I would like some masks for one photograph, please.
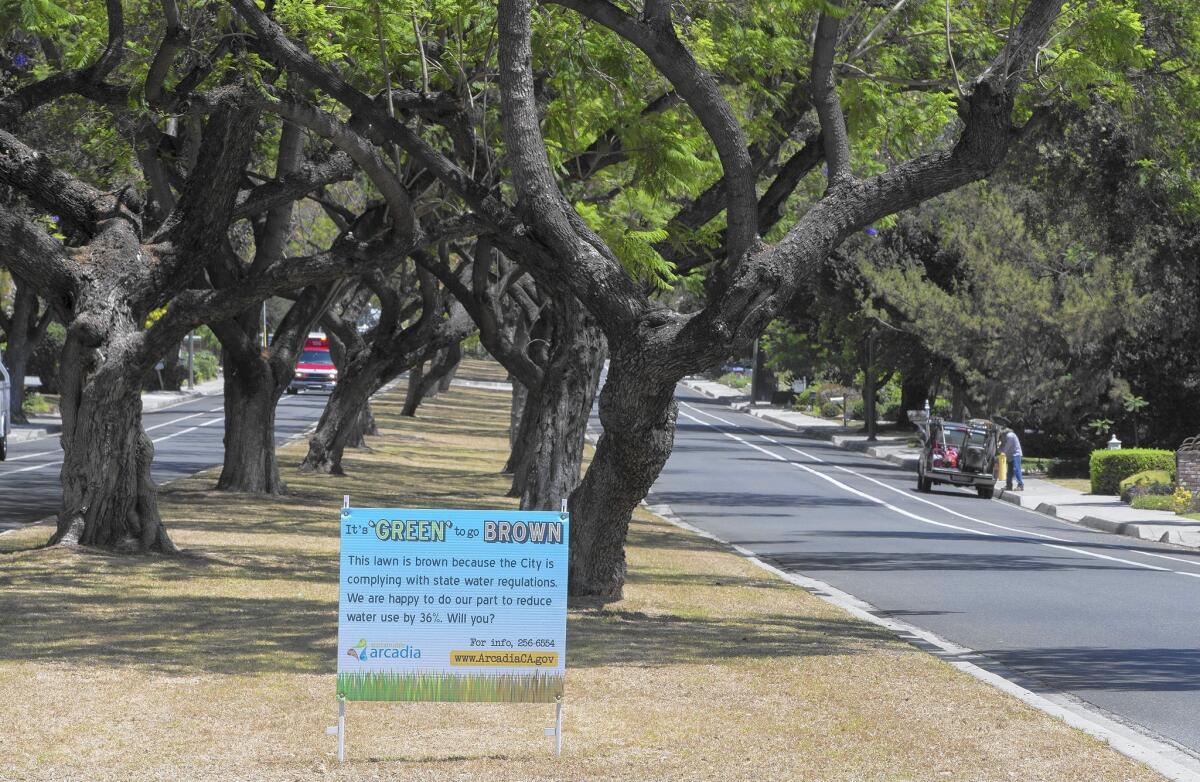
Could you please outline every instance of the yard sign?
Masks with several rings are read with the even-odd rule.
[[[559,702],[564,688],[567,567],[569,515],[555,512],[343,508],[341,518],[341,542],[337,693],[349,701],[436,701]]]

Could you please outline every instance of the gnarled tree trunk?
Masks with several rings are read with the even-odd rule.
[[[157,503],[157,490],[150,475],[155,446],[142,427],[141,381],[146,367],[140,352],[135,318],[111,297],[97,296],[100,306],[75,318],[68,331],[62,358],[61,389],[63,467],[61,472],[62,502],[57,529],[50,542],[96,546],[129,551],[176,551],[161,521]]]
[[[600,393],[600,418],[604,428],[584,479],[570,496],[571,522],[569,565],[569,593],[611,600],[621,599],[626,570],[624,543],[632,513],[651,488],[671,453],[678,409],[674,398],[675,382],[646,366],[636,350],[615,350],[606,382]]]
[[[587,424],[605,355],[605,340],[595,322],[572,297],[555,304],[555,342],[544,376],[527,439],[520,507],[525,510],[556,510],[579,484]]]
[[[217,490],[274,494],[284,494],[288,489],[281,477],[275,450],[275,427],[276,407],[290,379],[286,377],[280,378],[269,360],[260,355],[247,355],[235,350],[225,351],[224,400],[225,425],[223,469],[217,483]]]
[[[347,360],[345,373],[339,372],[339,380],[323,412],[316,429],[309,441],[309,451],[300,466],[301,471],[339,475],[344,474],[341,463],[344,450],[356,434],[361,442],[361,418],[371,395],[403,369],[387,374],[389,369],[386,362],[366,351]]]
[[[414,417],[419,406],[427,397],[434,396],[440,391],[448,390],[449,382],[461,359],[461,345],[455,344],[434,353],[428,372],[424,371],[425,362],[423,361],[410,370],[405,402],[400,415]],[[446,387],[442,387],[444,382]]]

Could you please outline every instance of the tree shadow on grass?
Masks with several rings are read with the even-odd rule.
[[[183,674],[208,673],[239,674],[278,672],[334,674],[336,654],[336,605],[329,601],[272,596],[222,595],[220,587],[205,579],[207,563],[173,563],[165,569],[206,593],[175,594],[162,589],[130,588],[123,582],[108,581],[108,574],[87,573],[94,568],[79,568],[69,573],[42,573],[31,579],[16,578],[0,593],[0,660],[85,664],[94,667],[130,667],[161,673]],[[179,572],[198,568],[198,573]],[[114,582],[128,588],[117,590]]]
[[[776,615],[714,619],[645,614],[641,612],[609,609],[583,611],[573,614],[568,624],[567,667],[598,667],[616,665],[651,667],[687,663],[718,664],[740,660],[853,654],[871,650],[879,644],[893,639],[884,629],[850,619]]]

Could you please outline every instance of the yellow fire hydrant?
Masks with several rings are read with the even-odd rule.
[[[997,482],[1004,482],[1007,478],[1007,456],[1002,452],[998,454],[997,461]]]

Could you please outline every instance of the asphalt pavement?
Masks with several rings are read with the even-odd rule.
[[[217,394],[194,398],[180,404],[144,413],[143,424],[156,445],[152,473],[158,483],[189,475],[221,463],[223,459],[223,395]],[[0,532],[54,515],[59,509],[62,454],[57,435],[42,439],[10,444],[7,461],[0,462]],[[328,398],[327,394],[284,395],[281,399],[276,412],[276,439],[279,444],[298,435],[318,420]]]
[[[680,412],[674,450],[647,502],[668,505],[682,520],[746,549],[776,567],[823,581],[909,623],[984,654],[998,669],[1018,672],[1030,689],[1068,693],[1131,725],[1200,754],[1200,553],[1080,528],[1047,516],[947,486],[918,496],[915,475],[883,461],[836,448],[709,400],[680,386]]]

